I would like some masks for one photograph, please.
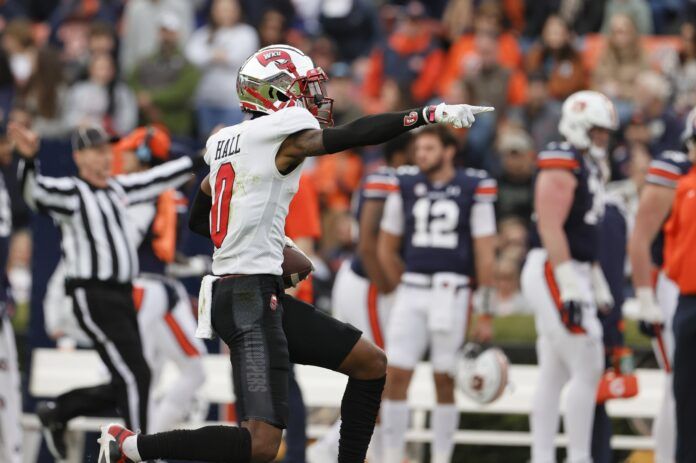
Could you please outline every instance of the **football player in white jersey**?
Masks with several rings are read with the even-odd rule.
[[[445,104],[361,118],[343,126],[320,129],[320,123],[331,125],[332,100],[324,94],[323,82],[328,78],[303,52],[287,45],[271,45],[256,52],[240,68],[236,87],[243,110],[252,114],[252,119],[220,130],[207,140],[205,159],[211,168],[194,203],[189,224],[194,231],[210,236],[214,244],[213,276],[204,278],[202,294],[210,294],[211,306],[204,304],[199,308],[199,329],[204,330],[209,315],[210,328],[230,346],[237,406],[241,427],[215,426],[140,436],[115,423],[102,427],[99,461],[104,463],[167,459],[245,463],[272,461],[276,456],[287,417],[288,362],[314,365],[342,372],[349,377],[341,407],[342,423],[338,462],[343,463],[363,463],[376,418],[385,381],[386,358],[383,352],[353,327],[327,316],[310,306],[284,294],[282,272],[285,220],[290,202],[298,188],[301,167],[306,157],[335,153],[350,148],[381,143],[417,127],[431,123],[445,123],[459,128],[472,126],[476,114],[493,108]]]

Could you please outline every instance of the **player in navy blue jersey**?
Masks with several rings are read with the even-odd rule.
[[[558,428],[561,389],[568,383],[564,428],[568,437],[568,461],[574,463],[591,462],[591,435],[597,386],[604,368],[602,328],[597,315],[598,306],[607,304],[605,290],[607,283],[601,268],[596,264],[599,241],[599,223],[604,211],[603,190],[606,155],[610,134],[618,125],[615,108],[607,97],[598,92],[582,91],[570,96],[563,104],[559,130],[567,142],[551,144],[539,154],[534,203],[536,225],[532,238],[532,249],[529,253],[522,273],[522,292],[535,311],[539,376],[530,419],[533,439],[532,463],[555,462],[555,437]]]
[[[671,256],[671,246],[665,242],[665,234],[669,232],[669,221],[678,180],[690,170],[692,165],[685,153],[673,151],[666,151],[652,161],[646,179],[646,184],[641,193],[635,226],[629,244],[629,256],[631,261],[633,286],[638,300],[643,329],[653,337],[653,348],[657,359],[664,370],[666,377],[664,393],[659,412],[653,423],[653,436],[655,440],[655,463],[666,463],[674,461],[676,450],[676,428],[675,405],[672,387],[672,364],[674,352],[674,339],[672,327],[672,320],[676,310],[679,291],[677,285],[666,276],[665,269]],[[690,138],[694,132],[693,124],[696,119],[696,108],[689,113],[683,138]]]
[[[433,440],[432,461],[436,463],[449,463],[454,445],[453,436],[458,424],[459,414],[454,403],[454,374],[456,354],[463,342],[467,328],[471,293],[476,284],[483,311],[490,312],[492,274],[494,265],[496,229],[494,203],[497,193],[497,183],[483,171],[454,168],[456,140],[444,127],[423,128],[415,135],[415,168],[405,168],[397,175],[398,191],[390,195],[385,203],[378,246],[378,255],[389,280],[400,281],[386,333],[386,350],[389,361],[385,399],[382,407],[383,463],[402,463],[404,456],[405,437],[409,413],[406,397],[413,370],[428,348],[434,373],[437,401],[432,417]]]
[[[361,330],[366,337],[384,350],[384,331],[387,325],[390,309],[393,303],[396,283],[389,281],[377,258],[377,241],[385,200],[392,193],[398,190],[396,175],[397,169],[410,161],[411,155],[412,136],[408,133],[385,143],[384,148],[386,165],[382,166],[365,176],[354,200],[358,231],[357,252],[351,259],[344,262],[337,274],[332,291],[332,307],[336,318],[351,324]],[[326,463],[337,462],[340,420],[339,419],[324,437],[308,448],[307,459],[309,463]],[[377,423],[368,450],[368,461],[382,461],[381,442],[381,426]]]

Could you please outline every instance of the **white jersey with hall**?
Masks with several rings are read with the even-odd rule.
[[[298,166],[290,173],[283,175],[276,169],[275,159],[282,142],[291,134],[307,129],[319,129],[319,122],[305,108],[292,107],[221,129],[207,140],[205,159],[210,168],[209,179],[213,198],[210,219],[211,237],[215,246],[212,270],[215,275],[236,274],[282,274],[285,221],[290,203],[298,188],[302,165]]]

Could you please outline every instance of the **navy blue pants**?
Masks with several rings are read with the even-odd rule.
[[[680,295],[678,304],[674,319],[673,326],[675,339],[674,372],[674,392],[676,403],[677,433],[677,455],[676,462],[681,463],[696,463],[696,362],[693,358],[696,354],[696,295]]]

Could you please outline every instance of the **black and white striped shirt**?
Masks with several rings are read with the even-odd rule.
[[[31,208],[50,215],[60,225],[62,236],[62,251],[65,263],[67,279],[92,280],[123,283],[129,283],[139,272],[136,245],[129,236],[126,209],[129,205],[155,200],[165,190],[178,187],[188,180],[192,171],[198,164],[188,157],[183,157],[142,172],[116,176],[110,179],[106,188],[97,188],[78,177],[50,177],[39,175],[37,161],[20,160],[19,173],[24,199]]]

